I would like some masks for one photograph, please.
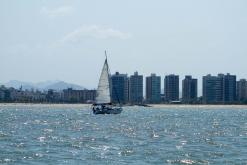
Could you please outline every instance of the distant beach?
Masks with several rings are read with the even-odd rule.
[[[151,104],[149,105],[153,107],[154,108],[173,108],[171,107],[178,108],[196,108],[211,109],[226,108],[233,109],[231,108],[243,109],[247,109],[247,105],[208,105],[192,104]]]
[[[30,103],[0,103],[0,107],[8,106],[9,107],[16,107],[14,106],[23,107],[21,106],[26,107],[28,106],[33,107],[49,107],[64,108],[81,108],[79,107],[84,108],[89,107],[90,109],[91,105],[92,104],[46,104]]]
[[[186,104],[149,104],[147,105],[153,108],[185,108],[185,109],[189,108],[198,109],[196,108],[209,109],[217,109],[221,108],[226,109],[247,109],[247,105],[202,105],[196,104],[198,105]],[[83,108],[83,109],[88,107],[89,109],[91,106],[91,104],[47,104],[29,103],[0,103],[0,107],[16,107],[14,106],[23,107],[21,106],[26,107],[28,106],[33,107],[48,107],[65,108]],[[125,106],[130,108],[133,106]],[[144,107],[147,108],[149,107]]]

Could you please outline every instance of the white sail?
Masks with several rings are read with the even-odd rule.
[[[102,70],[99,82],[97,91],[96,96],[96,103],[99,104],[105,103],[109,103],[111,102],[110,89],[109,75],[109,71],[108,66],[107,59],[106,59]]]

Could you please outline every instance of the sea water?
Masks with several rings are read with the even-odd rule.
[[[2,105],[0,107],[0,164],[78,164],[177,164],[247,164],[247,107],[223,106],[168,106],[156,108],[151,107],[147,108],[143,107],[125,107],[122,113],[118,115],[93,115],[89,106],[77,105],[23,105],[19,104],[15,105]]]

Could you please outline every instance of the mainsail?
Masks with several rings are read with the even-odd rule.
[[[104,63],[104,64],[101,74],[99,82],[97,91],[96,96],[96,103],[98,104],[109,103],[111,102],[110,89],[109,74],[109,70],[107,60],[107,58]]]

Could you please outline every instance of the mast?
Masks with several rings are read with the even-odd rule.
[[[107,52],[105,49],[105,57],[106,59],[105,60],[107,65],[108,77],[109,85],[110,99],[110,104],[112,101],[112,88],[111,84],[112,86],[111,82],[111,78],[110,69],[108,63],[107,56]]]
[[[106,58],[102,69],[98,85],[98,88],[96,94],[96,103],[98,104],[102,104],[111,103],[111,98],[110,87],[111,89],[110,85],[109,68],[107,61],[107,58]],[[105,53],[106,55],[106,52]]]
[[[107,54],[105,49],[105,55],[107,61]]]

